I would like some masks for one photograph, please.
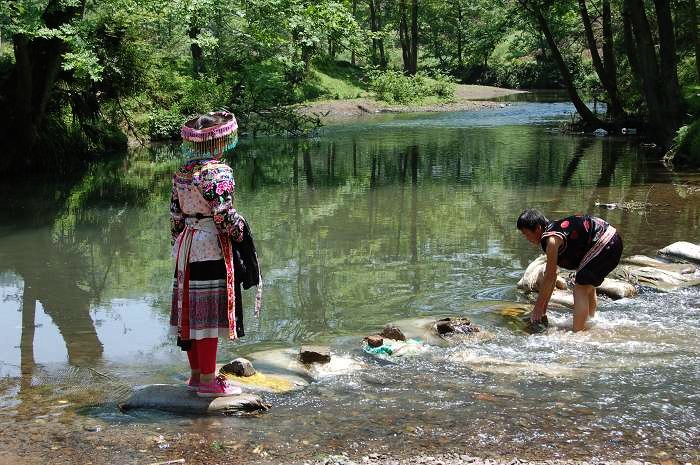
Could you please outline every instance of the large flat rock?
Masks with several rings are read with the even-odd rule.
[[[190,391],[183,385],[161,384],[152,384],[137,388],[126,402],[120,406],[123,410],[146,409],[152,409],[179,413],[204,415],[213,414],[225,414],[237,412],[252,412],[269,410],[270,405],[265,403],[259,395],[248,393],[244,393],[234,396],[211,398],[202,398],[197,396],[195,392]]]
[[[680,241],[671,244],[659,250],[659,254],[689,261],[696,263],[700,263],[700,245],[684,241]]]

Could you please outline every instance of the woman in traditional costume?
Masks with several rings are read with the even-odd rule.
[[[177,335],[177,344],[187,353],[191,370],[188,388],[201,397],[214,397],[234,395],[241,392],[240,388],[228,384],[222,376],[215,376],[217,344],[219,336],[234,339],[243,335],[240,283],[235,280],[232,247],[232,241],[239,242],[243,239],[244,221],[234,207],[234,181],[232,170],[221,158],[224,152],[233,148],[237,142],[237,122],[233,114],[221,111],[207,114],[186,122],[180,131],[187,160],[173,176],[171,207],[171,223],[173,254],[176,258],[176,264],[170,322],[172,332]]]
[[[587,215],[575,215],[550,222],[542,213],[535,209],[527,209],[521,213],[517,221],[517,227],[530,243],[541,246],[547,258],[543,281],[531,315],[531,321],[538,323],[544,315],[555,284],[558,266],[576,271],[574,291],[574,308],[573,331],[584,330],[587,319],[595,315],[597,304],[596,287],[600,285],[604,279],[619,263],[623,249],[622,239],[614,227],[598,217]]]

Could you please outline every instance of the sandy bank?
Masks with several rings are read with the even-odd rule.
[[[302,114],[318,116],[322,122],[358,118],[385,113],[430,112],[472,111],[499,106],[501,104],[488,100],[508,95],[527,92],[525,91],[486,86],[472,85],[456,85],[454,101],[442,103],[404,105],[400,104],[390,104],[370,98],[361,98],[341,100],[321,100],[298,106],[298,111]]]

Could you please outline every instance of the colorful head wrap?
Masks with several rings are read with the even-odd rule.
[[[185,154],[190,158],[207,157],[221,157],[225,152],[234,148],[238,141],[237,131],[238,125],[236,119],[232,113],[225,111],[210,112],[206,115],[221,122],[211,126],[199,129],[196,128],[201,116],[189,120],[181,127],[181,136],[183,140],[182,149]]]

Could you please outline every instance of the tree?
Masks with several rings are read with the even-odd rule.
[[[519,4],[526,10],[532,19],[534,19],[540,31],[544,36],[553,58],[560,72],[564,85],[571,100],[577,111],[584,122],[589,125],[601,126],[602,122],[599,119],[585,104],[581,98],[575,86],[573,77],[566,63],[563,58],[556,40],[553,34],[548,21],[543,11],[548,7],[548,4],[542,4],[536,0],[518,0]]]
[[[409,21],[406,3],[406,0],[400,0],[399,5],[399,34],[402,51],[403,62],[404,66],[404,73],[411,75],[415,75],[417,71],[418,37],[418,0],[412,0],[410,16],[410,30],[409,27]]]
[[[38,4],[23,5],[23,2],[15,1],[9,3],[12,24],[12,40],[15,59],[15,65],[8,79],[3,84],[2,95],[9,100],[7,108],[11,110],[7,123],[2,125],[2,141],[12,141],[4,146],[5,159],[0,162],[0,167],[10,165],[10,158],[23,158],[26,169],[34,165],[36,158],[33,152],[45,119],[64,61],[64,55],[70,50],[65,38],[65,32],[70,30],[76,20],[84,13],[85,1],[63,2],[59,0],[50,0],[42,10]],[[24,151],[24,156],[17,154],[17,150]]]
[[[642,0],[625,0],[623,14],[627,23],[626,40],[630,63],[635,63],[632,67],[638,77],[647,106],[649,120],[661,144],[667,147],[671,144],[677,130],[682,124],[683,108],[677,74],[677,63],[674,30],[669,2],[664,0],[654,0],[654,7],[658,29],[658,43],[659,55],[657,60],[656,46],[650,23]]]
[[[585,0],[578,0],[579,10],[585,33],[586,40],[591,54],[592,64],[609,99],[608,104],[608,112],[614,118],[619,118],[624,116],[624,111],[619,96],[617,86],[615,58],[613,51],[610,0],[602,0],[602,7],[603,39],[603,61],[601,59]]]

